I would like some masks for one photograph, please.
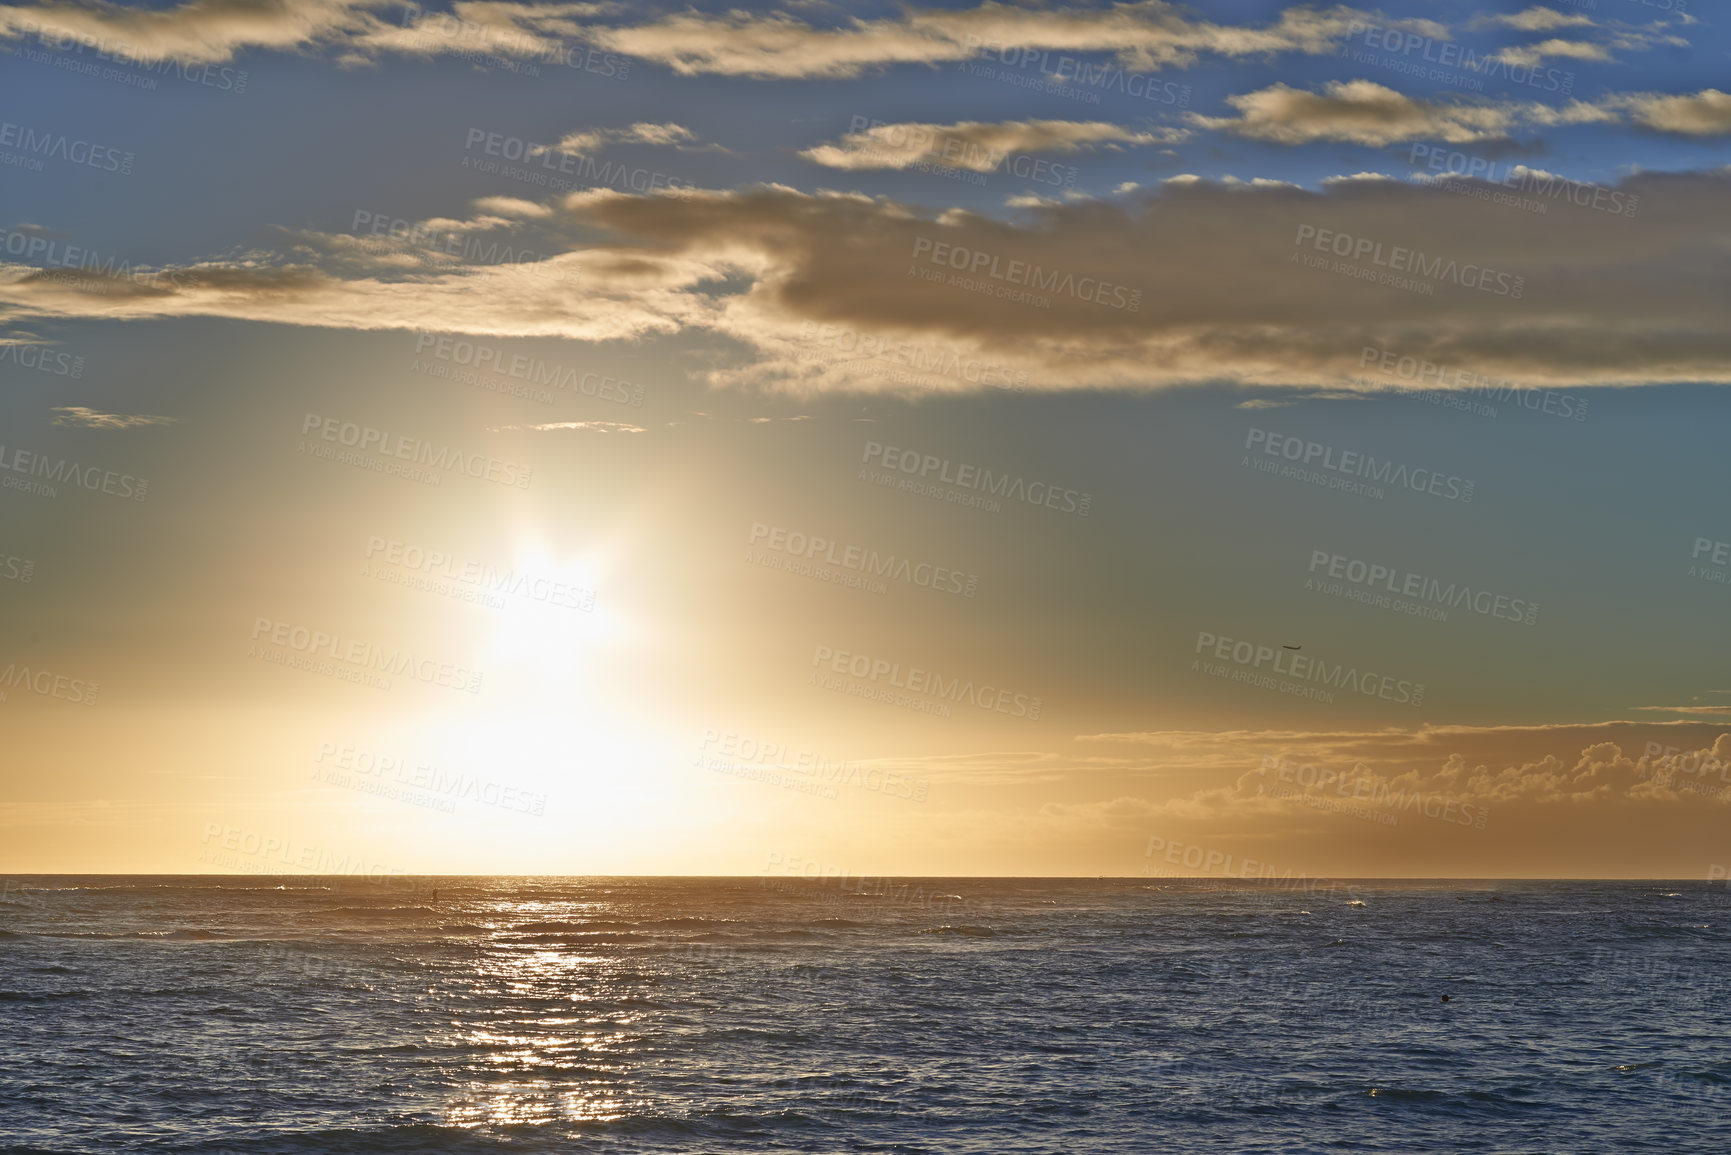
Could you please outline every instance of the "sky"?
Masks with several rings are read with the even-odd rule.
[[[982,875],[1725,878],[1731,859],[1731,686],[1724,664],[1731,593],[1724,384],[1731,379],[1731,112],[1723,22],[1685,1],[1341,6],[999,3],[767,6],[193,0],[189,3],[0,5],[0,872]]]

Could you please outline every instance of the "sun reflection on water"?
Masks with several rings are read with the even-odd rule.
[[[463,1128],[516,1125],[542,1125],[555,1122],[612,1122],[642,1111],[643,1103],[623,1095],[619,1087],[605,1080],[597,1080],[578,1086],[548,1081],[533,1081],[504,1084],[472,1092],[462,1101],[446,1106],[444,1125]]]
[[[648,1098],[631,1088],[629,1066],[642,1045],[644,978],[632,965],[569,945],[570,938],[615,934],[606,924],[586,931],[588,919],[607,918],[609,903],[531,902],[505,903],[487,912],[490,931],[472,961],[450,977],[451,1006],[457,1009],[443,1042],[469,1056],[466,1081],[451,1090],[440,1114],[445,1125],[458,1128],[611,1122],[644,1112]]]

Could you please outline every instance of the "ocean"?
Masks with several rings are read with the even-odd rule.
[[[508,1152],[1723,1152],[1731,1149],[1730,891],[1699,882],[1357,881],[1327,888],[1185,879],[844,879],[160,877],[11,877],[0,888],[0,1151],[101,1153]]]

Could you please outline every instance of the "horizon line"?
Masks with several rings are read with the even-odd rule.
[[[588,874],[539,873],[457,874],[408,873],[374,876],[348,874],[179,873],[139,871],[0,871],[8,877],[194,878],[348,880],[385,883],[392,879],[586,879],[609,880],[665,879],[719,879],[732,880],[781,879],[819,883],[835,879],[863,878],[1004,881],[1202,881],[1276,884],[1298,878],[1325,880],[1332,878],[1364,882],[1722,882],[1731,885],[1731,879],[1666,876],[1425,875],[1337,876],[1292,874],[1280,876],[1240,877],[1205,875],[1105,875],[1066,874],[1042,875],[847,874],[822,876],[759,874]]]

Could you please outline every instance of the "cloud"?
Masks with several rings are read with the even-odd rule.
[[[970,121],[951,124],[902,123],[876,125],[844,136],[840,143],[803,150],[799,155],[827,167],[850,170],[869,169],[902,169],[923,163],[983,173],[1001,168],[1013,153],[1077,153],[1096,146],[1135,146],[1172,143],[1185,139],[1191,134],[1178,128],[1140,131],[1105,122],[1042,120],[987,123]]]
[[[1289,145],[1338,140],[1375,147],[1411,140],[1437,140],[1460,143],[1507,138],[1520,129],[1587,124],[1635,123],[1658,131],[1690,135],[1731,134],[1731,95],[1711,88],[1689,96],[1648,93],[1612,93],[1593,101],[1572,101],[1564,105],[1512,102],[1429,101],[1410,97],[1368,80],[1328,82],[1320,93],[1277,84],[1261,90],[1226,97],[1240,115],[1222,118],[1191,113],[1192,123],[1254,139]],[[1579,54],[1599,58],[1597,46],[1586,45]],[[1510,59],[1512,63],[1531,64],[1536,58]]]
[[[61,1],[29,6],[0,6],[0,38],[17,40],[40,35],[57,40],[69,39],[131,56],[152,59],[172,57],[191,63],[224,63],[238,52],[254,49],[292,51],[312,43],[361,32],[377,23],[366,10],[385,7],[381,0],[266,0],[262,3],[245,3],[240,0],[192,0],[177,7],[156,10],[97,1],[77,4]]]
[[[1092,742],[1129,742],[1156,755],[1164,773],[1211,777],[1216,783],[1141,805],[1141,817],[1216,821],[1304,817],[1319,810],[1338,812],[1347,805],[1436,816],[1451,803],[1495,811],[1502,808],[1598,808],[1731,806],[1731,733],[1718,733],[1703,724],[1613,723],[1519,727],[1424,726],[1414,731],[1169,733],[1091,736]]]
[[[1211,117],[1192,113],[1194,123],[1254,139],[1292,145],[1322,140],[1345,141],[1377,147],[1408,140],[1433,139],[1461,143],[1506,136],[1519,121],[1519,112],[1513,106],[1484,103],[1434,102],[1413,98],[1369,80],[1329,81],[1320,94],[1278,83],[1256,92],[1229,96],[1226,101],[1240,113],[1238,117]]]
[[[300,325],[622,341],[702,333],[724,351],[708,382],[784,392],[973,391],[1023,382],[1038,388],[1145,388],[1213,381],[1282,388],[1367,389],[1362,349],[1388,349],[1434,365],[1445,389],[1485,382],[1541,386],[1731,381],[1731,291],[1717,249],[1698,243],[1731,213],[1731,172],[1635,175],[1605,193],[1640,208],[1633,218],[1553,199],[1545,216],[1516,212],[1456,190],[1499,187],[1458,180],[1437,186],[1382,180],[1349,180],[1316,192],[1290,187],[1178,180],[1116,201],[1032,206],[1010,222],[956,207],[931,217],[890,198],[767,187],[633,196],[602,189],[569,195],[549,219],[515,222],[509,250],[421,261],[414,245],[371,249],[352,236],[293,233],[285,250],[123,278],[0,265],[0,324],[40,329],[39,318],[219,316]],[[1344,258],[1316,239],[1340,236],[1374,274],[1372,251],[1424,277],[1422,294],[1305,266]]]
[[[684,75],[713,74],[765,78],[850,78],[894,64],[937,64],[974,58],[984,49],[1112,54],[1123,68],[1146,71],[1190,64],[1202,54],[1236,57],[1295,52],[1318,55],[1334,51],[1354,26],[1370,18],[1352,8],[1288,8],[1274,24],[1255,27],[1192,22],[1162,0],[1140,0],[1097,8],[1071,7],[1031,8],[991,1],[966,9],[908,9],[895,19],[850,19],[835,28],[820,28],[781,13],[755,15],[736,10],[723,17],[686,12],[636,26],[593,29],[589,34],[600,47],[662,64]],[[1402,21],[1398,27],[1440,34],[1440,27],[1428,21]]]
[[[459,0],[448,14],[385,0],[191,0],[176,7],[149,10],[109,3],[53,0],[36,6],[0,6],[0,41],[47,34],[146,58],[174,57],[192,63],[223,63],[246,51],[327,49],[345,64],[365,64],[386,55],[563,59],[568,44],[582,43],[664,64],[678,72],[773,78],[850,77],[898,63],[936,64],[973,58],[982,47],[1113,54],[1124,67],[1145,70],[1189,64],[1202,54],[1236,57],[1298,52],[1316,55],[1332,51],[1366,15],[1346,7],[1288,9],[1274,24],[1252,27],[1193,22],[1163,0],[1140,0],[1103,7],[1026,8],[991,1],[969,9],[909,9],[894,19],[851,19],[837,27],[821,28],[782,13],[709,15],[688,11],[640,24],[601,25],[592,21],[628,10],[623,5],[600,3],[519,4],[505,0]],[[1390,26],[1441,34],[1430,21],[1403,21]]]
[[[491,196],[476,199],[472,204],[484,213],[497,218],[543,218],[550,217],[553,211],[550,206],[518,198],[503,196]]]
[[[106,51],[149,60],[172,58],[188,63],[225,63],[248,51],[299,51],[315,48],[329,49],[344,63],[365,63],[387,54],[431,57],[446,54],[491,54],[506,57],[560,59],[566,45],[585,32],[580,20],[618,11],[617,5],[590,3],[529,4],[487,0],[458,0],[449,13],[428,11],[392,0],[192,0],[174,7],[149,9],[99,0],[52,0],[44,4],[0,6],[0,41],[44,37],[57,41],[70,40]]]
[[[52,424],[59,426],[112,429],[121,429],[172,424],[179,419],[171,417],[148,415],[107,414],[85,407],[71,406],[67,407],[54,407],[55,417]]]
[[[1612,49],[1634,52],[1649,51],[1658,46],[1690,47],[1686,39],[1664,31],[1665,21],[1657,20],[1643,28],[1635,28],[1616,20],[1604,26],[1584,15],[1563,13],[1552,8],[1534,7],[1513,15],[1481,15],[1468,25],[1474,29],[1501,26],[1533,33],[1554,32],[1561,29],[1597,29],[1598,43],[1574,39],[1552,38],[1528,45],[1510,47],[1489,58],[1513,67],[1536,67],[1547,57],[1598,61],[1613,61]],[[1681,23],[1693,23],[1692,18],[1679,12]]]
[[[1609,61],[1613,59],[1609,50],[1601,45],[1579,41],[1570,41],[1553,38],[1535,44],[1504,49],[1493,58],[1512,67],[1537,67],[1548,57],[1601,61]]]
[[[1615,722],[1521,726],[1427,726],[1366,731],[1181,731],[1087,735],[1078,741],[1141,752],[1145,765],[1169,779],[1213,778],[1214,784],[1181,792],[1152,810],[1220,815],[1237,810],[1289,810],[1293,802],[1271,797],[1267,787],[1278,780],[1309,788],[1366,782],[1360,793],[1380,796],[1384,787],[1492,803],[1526,802],[1552,806],[1591,803],[1708,801],[1731,806],[1731,733],[1719,732],[1712,723]]]
[[[621,129],[592,129],[572,133],[563,138],[555,148],[559,151],[580,155],[590,155],[611,143],[632,143],[662,146],[694,142],[697,138],[691,130],[675,123],[638,122]]]
[[[1095,853],[1111,872],[1244,878],[1299,875],[1349,877],[1702,876],[1709,862],[1723,862],[1723,829],[1731,803],[1731,735],[1722,723],[1609,722],[1523,726],[1430,726],[1328,731],[1172,731],[1078,736],[1071,754],[1024,750],[898,760],[893,769],[945,783],[947,797],[972,789],[1068,783],[1068,798],[1017,811],[976,811],[969,819],[1032,846],[1058,844]]]
[[[1474,26],[1500,25],[1531,32],[1544,32],[1566,27],[1596,27],[1595,22],[1587,16],[1576,14],[1565,14],[1555,9],[1539,6],[1535,6],[1514,14],[1487,14],[1474,21]]]
[[[519,4],[505,0],[457,0],[449,13],[422,10],[416,5],[370,3],[365,6],[395,9],[400,15],[396,23],[369,18],[342,29],[342,58],[350,62],[368,61],[384,53],[429,57],[445,54],[487,54],[524,59],[560,60],[568,42],[581,38],[585,27],[577,20],[617,12],[617,5],[590,3]]]
[[[646,428],[618,422],[600,421],[578,421],[574,422],[558,422],[531,424],[516,424],[488,427],[489,431],[497,432],[510,431],[532,431],[537,432],[570,431],[603,433],[623,433],[634,434],[647,432]]]
[[[1634,94],[1621,97],[1619,103],[1629,111],[1634,121],[1648,128],[1664,132],[1698,136],[1731,134],[1731,95],[1716,89],[1706,89],[1692,95]]]

